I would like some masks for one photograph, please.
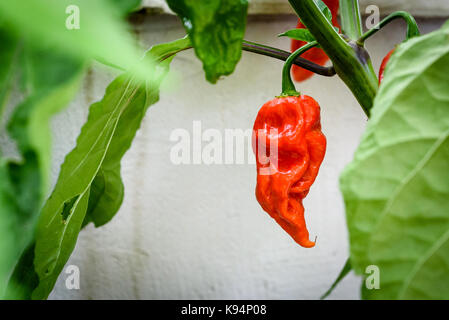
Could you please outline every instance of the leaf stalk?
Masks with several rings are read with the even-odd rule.
[[[407,12],[403,11],[398,11],[391,14],[384,19],[378,24],[369,30],[361,36],[357,41],[358,44],[363,46],[365,41],[383,28],[388,24],[393,21],[399,19],[403,19],[407,24],[406,40],[421,35],[416,21],[412,15]]]
[[[293,53],[289,56],[284,65],[282,73],[282,91],[281,96],[296,96],[300,94],[297,92],[294,84],[292,80],[290,71],[292,66],[293,61],[298,57],[310,49],[314,47],[318,46],[318,42],[314,41],[305,45],[298,49]]]

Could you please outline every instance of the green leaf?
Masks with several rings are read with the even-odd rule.
[[[288,31],[287,31],[278,35],[280,37],[288,37],[297,40],[307,42],[311,42],[315,41],[315,39],[308,29],[293,29]]]
[[[124,188],[120,174],[120,161],[123,156],[130,146],[134,136],[139,127],[146,110],[142,109],[140,114],[136,114],[136,111],[132,109],[127,109],[118,125],[117,131],[121,132],[120,136],[115,137],[114,143],[110,145],[102,165],[91,186],[91,195],[89,201],[89,205],[83,226],[92,221],[97,227],[105,224],[111,220],[120,207],[124,196]],[[190,47],[190,41],[186,38],[173,42],[159,45],[152,48],[150,52],[154,57],[171,57],[178,52]],[[163,67],[167,65],[169,61],[164,61]]]
[[[326,299],[333,291],[337,286],[349,273],[352,269],[350,261],[348,258],[345,264],[340,272],[338,276],[334,282],[331,286],[320,298],[322,300]]]
[[[38,214],[49,185],[51,137],[50,130],[50,120],[53,115],[67,105],[77,91],[84,69],[84,63],[63,57],[60,53],[50,50],[37,50],[25,45],[22,54],[28,70],[26,82],[28,83],[28,94],[24,101],[16,107],[8,125],[9,134],[15,140],[21,157],[19,160],[2,157],[0,161],[0,253],[0,296],[2,296],[6,285],[6,281],[24,249],[28,246],[33,237]]]
[[[315,41],[316,41],[314,37],[310,32],[308,29],[292,29],[290,30],[285,32],[278,35],[279,37],[283,37],[285,36],[296,40],[303,41],[309,43]],[[340,32],[338,27],[333,27],[335,31],[339,33]]]
[[[363,297],[373,299],[397,299],[424,298],[449,299],[449,247],[448,243],[449,215],[449,23],[441,29],[422,37],[414,38],[399,46],[387,66],[384,79],[374,103],[372,115],[352,163],[346,168],[341,177],[341,185],[346,207],[351,249],[351,262],[355,272],[362,275],[368,265],[378,265],[380,272],[380,290],[370,290],[363,288]]]
[[[89,216],[88,220],[100,225],[111,218],[119,208],[123,192],[123,188],[119,174],[121,158],[130,146],[147,108],[158,100],[160,83],[168,71],[169,64],[176,53],[189,47],[191,42],[185,38],[169,43],[153,47],[146,56],[156,67],[151,76],[151,80],[143,83],[127,74],[120,76],[109,85],[103,99],[91,106],[87,122],[83,127],[77,141],[76,147],[67,155],[63,164],[54,190],[42,209],[37,231],[34,264],[35,270],[39,277],[39,284],[32,294],[32,299],[42,299],[47,298],[75,246],[77,238],[87,212]],[[119,201],[108,202],[111,196],[117,196]],[[28,270],[33,270],[31,264]]]
[[[314,0],[320,10],[325,16],[328,21],[332,23],[332,13],[325,3],[321,0]]]
[[[212,83],[216,83],[220,76],[231,74],[234,70],[236,65],[241,58],[242,42],[245,31],[247,8],[248,5],[246,0],[214,0],[206,1],[184,0],[167,0],[168,5],[182,20],[194,47],[196,55],[203,63],[203,67],[205,71],[207,80]]]
[[[129,31],[127,26],[122,18],[119,9],[108,0],[29,0],[25,1],[0,1],[0,18],[5,20],[13,31],[17,32],[35,47],[51,46],[76,59],[97,59],[108,64],[115,65],[127,70],[133,70],[134,74],[144,80],[147,73],[151,73],[151,65],[142,61],[142,53]],[[79,29],[67,29],[67,24],[71,26],[79,15]]]

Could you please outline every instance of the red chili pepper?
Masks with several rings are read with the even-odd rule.
[[[315,243],[309,240],[309,234],[306,226],[302,201],[307,195],[311,186],[315,180],[324,157],[326,148],[326,138],[321,131],[320,116],[320,105],[312,98],[306,95],[279,97],[264,104],[260,110],[255,121],[253,135],[253,149],[256,156],[258,173],[257,178],[256,197],[262,207],[297,243],[306,248],[314,247]],[[273,145],[278,147],[273,149]]]
[[[394,53],[395,49],[393,49],[386,55],[381,64],[379,71],[379,86],[382,81],[384,77],[384,72],[387,65],[392,54]]]
[[[325,52],[319,48],[313,48],[308,51],[302,55],[302,57],[315,63],[324,66],[329,59]],[[293,64],[292,71],[293,77],[297,82],[305,81],[313,75],[313,72],[307,70]],[[324,0],[324,2],[328,7],[332,14],[332,24],[336,27],[340,28],[337,18],[339,7],[339,0]],[[291,52],[295,51],[307,43],[302,41],[291,39]],[[296,28],[301,29],[306,28],[298,18],[298,23]]]

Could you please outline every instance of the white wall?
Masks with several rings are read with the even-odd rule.
[[[365,126],[365,117],[349,91],[337,77],[331,78],[316,77],[297,87],[305,94],[313,96],[321,104],[323,129],[328,139],[328,150],[318,178],[305,202],[307,223],[312,237],[318,236],[317,245],[312,249],[301,248],[260,208],[254,196],[256,174],[254,165],[173,165],[170,161],[170,133],[178,127],[192,131],[192,121],[201,120],[204,128],[216,128],[222,131],[227,128],[251,129],[259,107],[280,92],[282,62],[245,52],[235,73],[213,86],[205,81],[201,65],[191,51],[180,54],[173,62],[170,77],[178,85],[164,88],[160,102],[150,109],[131,149],[124,158],[122,173],[126,188],[125,201],[120,211],[111,223],[99,229],[90,226],[80,234],[78,244],[69,263],[79,266],[81,274],[81,290],[67,290],[64,283],[66,275],[62,274],[50,298],[59,299],[316,299],[330,286],[348,256],[348,243],[342,199],[338,187],[338,174],[350,160]],[[88,104],[101,98],[112,75],[95,67],[86,78],[81,93],[68,109],[54,120],[54,180],[65,154],[70,151],[87,113]],[[288,40],[276,38],[276,34],[292,28],[296,21],[294,16],[254,16],[249,19],[246,39],[288,49]],[[171,16],[149,17],[137,27],[141,41],[147,46],[180,37],[185,33],[177,19]],[[368,42],[376,70],[384,55],[403,38],[404,31],[402,23],[397,23]],[[331,298],[358,299],[360,280],[351,274],[335,291]],[[420,21],[423,31],[437,28],[443,20]]]

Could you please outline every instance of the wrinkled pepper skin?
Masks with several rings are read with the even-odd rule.
[[[329,59],[325,52],[319,48],[312,48],[305,53],[300,57],[302,57],[313,62],[322,66],[324,66]],[[300,82],[304,81],[310,78],[314,73],[293,64],[292,70],[292,74],[295,81]],[[336,27],[340,28],[337,18],[339,7],[339,0],[324,0],[323,2],[327,5],[331,12],[333,17],[332,20],[332,24]],[[301,41],[293,39],[291,41],[291,52],[295,51],[306,44],[306,42]],[[306,28],[298,18],[298,22],[296,28],[301,29]]]
[[[320,105],[312,98],[306,95],[275,98],[262,106],[255,121],[252,142],[253,150],[256,156],[257,164],[257,175],[256,198],[263,209],[300,245],[307,248],[313,247],[315,243],[309,240],[309,234],[306,226],[302,201],[307,195],[311,186],[315,180],[326,151],[326,138],[321,131],[320,116]],[[270,146],[274,143],[277,147],[277,153],[270,154]]]
[[[395,49],[393,49],[386,55],[381,64],[379,71],[379,86],[383,80],[384,76],[384,72],[387,65],[390,59],[392,54],[394,53]]]

